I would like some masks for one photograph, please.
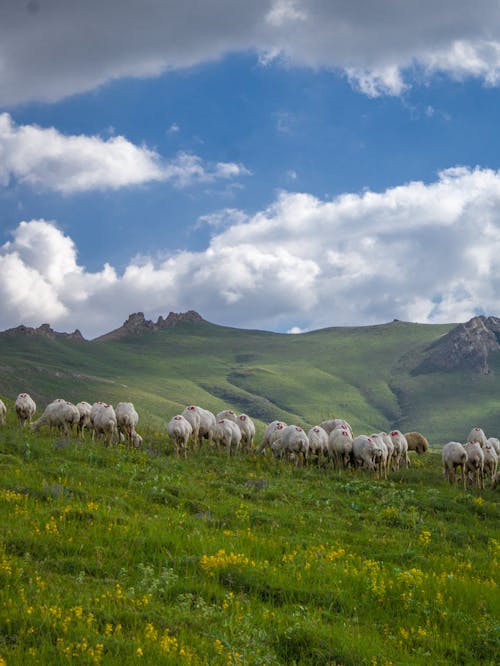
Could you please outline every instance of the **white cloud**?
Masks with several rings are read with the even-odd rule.
[[[346,193],[332,200],[321,200],[309,194],[282,192],[268,208],[250,216],[234,209],[219,212],[205,221],[213,226],[213,235],[206,250],[169,254],[159,262],[147,257],[131,259],[122,275],[109,265],[92,274],[79,264],[75,243],[52,222],[37,220],[21,222],[13,233],[13,239],[0,248],[0,327],[49,322],[61,330],[79,328],[90,337],[119,326],[130,312],[142,310],[152,317],[174,310],[195,309],[212,322],[285,331],[308,330],[331,325],[363,325],[397,319],[425,322],[463,321],[479,312],[497,315],[500,284],[500,171],[459,167],[442,171],[434,183],[412,182],[380,192]]]
[[[326,67],[346,72],[359,89],[370,95],[400,94],[409,81],[413,67],[430,74],[440,71],[455,77],[475,76],[494,86],[498,84],[500,73],[500,13],[497,0],[420,0],[367,2],[334,0],[190,0],[186,2],[114,0],[73,3],[62,0],[46,0],[37,4],[37,12],[29,9],[35,4],[9,0],[3,0],[0,27],[0,105],[13,105],[34,99],[52,101],[93,88],[121,77],[147,77],[213,60],[231,52],[254,50],[264,64],[274,59],[300,66]]]
[[[198,156],[180,151],[172,160],[163,160],[159,154],[143,146],[138,147],[121,136],[115,136],[105,140],[96,136],[74,135],[64,135],[53,128],[43,128],[33,125],[16,125],[8,113],[2,113],[0,117],[0,185],[7,186],[12,179],[38,189],[53,190],[66,194],[94,189],[112,189],[154,181],[168,181],[179,187],[248,175],[249,171],[241,164],[219,162],[214,164],[206,163]]]

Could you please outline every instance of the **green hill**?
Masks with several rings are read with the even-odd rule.
[[[129,332],[125,329],[92,341],[85,341],[58,334],[51,336],[11,332],[0,334],[0,397],[13,400],[20,391],[29,391],[41,409],[56,396],[71,400],[133,401],[139,411],[141,422],[161,430],[172,415],[191,403],[199,404],[215,412],[229,406],[248,413],[262,424],[278,418],[308,427],[331,416],[344,417],[358,433],[395,428],[422,431],[434,445],[453,439],[463,439],[473,425],[480,424],[491,436],[500,433],[500,413],[497,397],[500,393],[500,352],[492,352],[489,358],[490,374],[478,374],[467,368],[422,372],[418,371],[430,345],[437,344],[455,325],[423,325],[396,321],[379,326],[330,328],[304,334],[292,335],[228,328],[199,320],[178,322],[170,328]]]

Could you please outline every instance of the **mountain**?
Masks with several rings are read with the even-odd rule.
[[[348,419],[357,433],[394,429],[422,431],[435,444],[465,437],[473,425],[481,425],[491,436],[500,434],[498,399],[500,392],[500,364],[499,343],[500,319],[478,317],[465,324],[424,325],[398,321],[376,326],[329,328],[297,335],[231,328],[210,323],[193,311],[185,313],[172,313],[153,322],[134,312],[121,327],[94,340],[84,340],[78,331],[71,334],[54,332],[47,324],[37,328],[19,327],[0,333],[0,397],[12,400],[20,391],[30,392],[41,408],[52,398],[62,396],[75,402],[81,400],[115,402],[122,400],[135,402],[142,423],[164,432],[166,422],[188,403],[197,403],[215,412],[229,406],[248,413],[262,424],[277,418],[308,427],[334,415]]]

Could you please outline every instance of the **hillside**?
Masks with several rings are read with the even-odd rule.
[[[298,335],[289,335],[219,326],[205,321],[197,313],[171,314],[153,324],[137,312],[119,329],[92,341],[84,340],[77,330],[72,334],[55,333],[47,324],[37,330],[23,327],[0,333],[0,397],[13,400],[19,391],[28,391],[41,407],[59,395],[71,400],[134,401],[143,421],[161,430],[168,419],[190,402],[218,411],[227,405],[248,413],[262,423],[277,418],[309,426],[333,415],[345,417],[358,432],[395,428],[423,431],[433,444],[463,438],[473,424],[480,424],[489,434],[500,434],[500,414],[497,397],[500,393],[500,355],[491,328],[499,322],[493,317],[485,335],[491,335],[477,366],[470,362],[470,349],[479,338],[477,318],[466,324],[457,339],[457,325],[425,325],[396,321],[379,326],[330,328]],[[440,361],[450,356],[449,347],[456,353],[451,367]],[[465,362],[460,362],[462,343]]]

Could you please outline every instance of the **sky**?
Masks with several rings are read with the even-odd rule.
[[[500,4],[495,0],[406,0],[183,0],[3,0],[0,9],[0,330],[23,324],[35,327],[47,322],[58,331],[80,330],[87,339],[119,327],[131,312],[143,311],[148,319],[193,309],[212,322],[236,327],[296,333],[332,326],[373,325],[397,319],[423,323],[463,322],[478,314],[500,316]]]

